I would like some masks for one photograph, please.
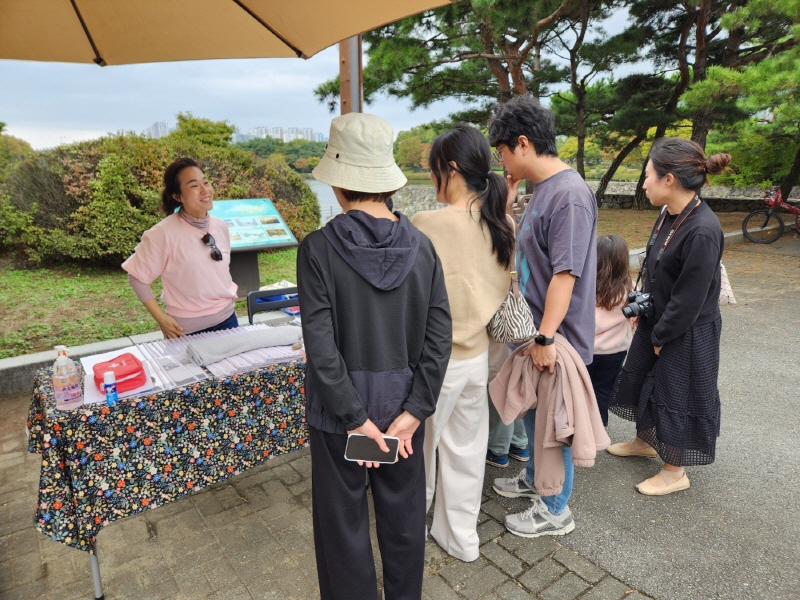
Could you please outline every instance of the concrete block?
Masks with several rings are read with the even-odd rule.
[[[485,567],[466,580],[460,590],[462,595],[471,600],[476,600],[484,597],[508,580],[508,576],[492,565]]]
[[[505,528],[494,520],[488,520],[477,527],[477,531],[481,545],[500,536],[506,531]]]
[[[482,567],[487,563],[483,560],[479,558],[477,562],[467,563],[460,561],[453,562],[440,570],[439,574],[454,588],[462,584],[476,571],[476,567]]]
[[[548,558],[531,568],[519,578],[520,582],[533,593],[537,594],[554,583],[559,578],[563,575],[566,571],[560,564]]]
[[[520,584],[514,581],[508,581],[497,589],[494,593],[496,597],[505,600],[534,600],[535,597],[527,592]]]
[[[524,571],[522,562],[501,546],[495,543],[487,543],[481,549],[482,556],[490,561],[508,575],[514,578]]]
[[[41,598],[45,598],[45,589],[44,580],[40,579],[12,589],[4,592],[0,594],[0,600],[18,600],[22,599],[31,600]],[[61,598],[67,598],[67,596],[58,596]]]
[[[599,582],[586,594],[582,598],[582,600],[620,600],[626,597],[626,593],[630,588],[621,582],[609,576]]]
[[[527,539],[525,544],[514,551],[518,558],[529,564],[533,564],[538,562],[551,554],[561,547],[561,546],[550,537],[543,536],[538,538]]]
[[[590,587],[587,583],[573,573],[568,573],[539,594],[542,600],[573,600]]]
[[[460,596],[451,588],[445,580],[435,575],[434,577],[425,577],[423,583],[423,597],[432,600],[459,600]]]
[[[128,339],[134,344],[140,344],[147,343],[164,339],[163,334],[160,330],[141,334],[131,335]]]
[[[563,547],[554,554],[553,558],[560,563],[583,579],[591,583],[597,583],[607,575],[605,571],[579,555],[573,551]]]
[[[508,509],[501,504],[496,500],[493,499],[482,503],[481,507],[481,511],[489,515],[499,522],[504,524],[505,517],[509,513]]]

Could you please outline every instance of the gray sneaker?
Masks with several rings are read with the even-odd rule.
[[[565,507],[561,515],[553,515],[540,498],[535,498],[531,507],[521,513],[505,516],[505,527],[511,533],[520,537],[533,538],[545,535],[565,535],[575,530],[575,524],[569,507]]]
[[[524,467],[515,477],[507,478],[494,478],[493,490],[501,496],[509,498],[525,497],[530,498],[537,498],[541,497],[536,492],[534,487],[526,480],[526,470]]]

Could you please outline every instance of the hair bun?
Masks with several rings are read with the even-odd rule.
[[[732,160],[730,154],[724,153],[716,153],[705,160],[705,171],[709,174],[714,175],[722,173]]]

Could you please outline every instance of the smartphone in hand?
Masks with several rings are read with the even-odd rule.
[[[384,453],[380,448],[376,441],[362,434],[353,433],[348,435],[348,440],[345,452],[345,459],[351,461],[372,462],[384,464],[394,464],[397,460],[400,439],[396,437],[382,436],[389,449],[390,453]]]

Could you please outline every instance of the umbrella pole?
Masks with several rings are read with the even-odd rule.
[[[340,66],[340,89],[341,111],[342,115],[352,112],[363,112],[363,80],[362,57],[362,36],[358,35],[339,42]]]

